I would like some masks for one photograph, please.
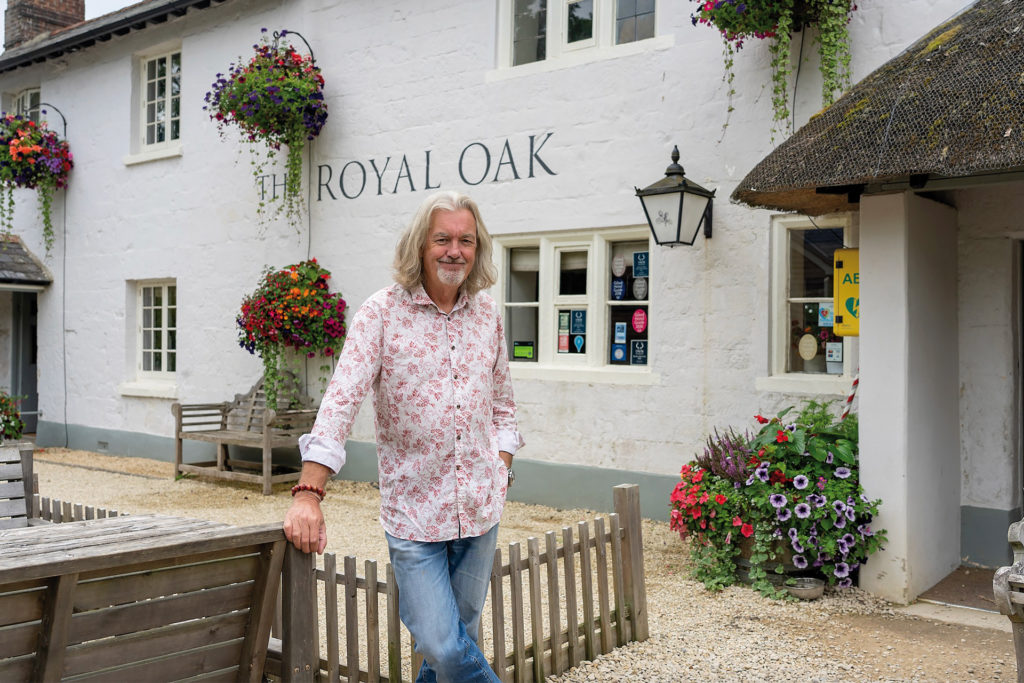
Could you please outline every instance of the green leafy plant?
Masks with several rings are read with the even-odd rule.
[[[277,396],[281,383],[286,351],[290,349],[307,358],[332,358],[341,349],[346,333],[345,314],[346,304],[340,293],[329,293],[330,272],[320,266],[314,258],[278,270],[266,269],[255,291],[243,299],[237,322],[239,346],[262,358],[264,369],[264,383],[268,405],[275,410],[277,406]]]
[[[259,214],[262,221],[282,213],[294,225],[298,225],[303,206],[301,191],[303,150],[307,142],[318,136],[327,118],[327,107],[323,92],[324,80],[312,57],[299,54],[293,47],[281,44],[279,39],[288,36],[288,31],[280,31],[271,41],[263,28],[263,41],[252,46],[256,54],[246,61],[241,58],[230,66],[227,74],[219,74],[206,95],[204,109],[216,123],[222,136],[229,127],[237,125],[253,148],[253,172],[258,185],[265,176],[265,170],[283,145],[288,147],[283,194],[275,211],[270,212],[268,205],[278,200],[273,191],[270,200],[260,199]],[[265,158],[257,152],[264,144],[267,150]]]
[[[0,391],[0,435],[4,439],[20,439],[25,429],[25,424],[21,417],[20,411],[17,405],[17,401],[19,397],[12,397],[7,392]]]
[[[724,45],[724,58],[730,113],[732,105],[735,54],[748,39],[771,39],[770,51],[772,72],[773,134],[784,125],[789,116],[789,79],[791,72],[791,33],[806,27],[817,27],[818,52],[820,57],[819,69],[823,78],[822,102],[830,106],[837,94],[849,87],[851,79],[848,24],[850,13],[858,8],[853,0],[691,0],[699,5],[691,17],[693,25],[703,24],[714,27],[721,33]]]
[[[52,220],[52,200],[56,190],[67,186],[69,174],[74,165],[67,141],[63,140],[43,122],[38,124],[32,120],[11,114],[4,114],[0,119],[0,228],[5,236],[11,234],[14,208],[13,189],[18,188],[36,189],[38,193],[39,208],[43,221],[43,233],[47,254],[51,249],[54,239]]]
[[[870,524],[882,501],[867,498],[858,480],[858,426],[855,414],[836,422],[827,403],[810,402],[792,419],[790,407],[770,419],[757,415],[758,433],[740,435],[729,429],[709,436],[704,452],[681,469],[681,480],[670,495],[670,526],[690,541],[694,576],[714,591],[737,581],[737,564],[744,547],[749,553],[750,579],[754,588],[773,598],[786,594],[768,575],[768,568],[783,573],[783,557],[798,570],[818,573],[831,584],[843,587],[852,585],[851,573],[885,542],[885,531],[872,531]]]

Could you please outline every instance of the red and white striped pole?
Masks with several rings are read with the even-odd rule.
[[[839,421],[845,420],[850,412],[851,408],[859,383],[859,369],[853,380],[851,390],[845,402],[845,405]]]

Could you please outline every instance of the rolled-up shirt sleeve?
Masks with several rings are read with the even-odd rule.
[[[516,406],[514,400],[502,318],[497,314],[496,337],[497,353],[493,371],[492,419],[496,430],[499,451],[504,451],[514,455],[525,443],[518,429],[516,415]]]
[[[317,417],[311,432],[300,437],[299,444],[302,460],[316,462],[329,468],[336,474],[346,462],[345,444],[360,406],[368,393],[378,381],[381,365],[382,331],[380,315],[375,306],[367,303],[357,311],[349,328],[337,366],[323,398]]]

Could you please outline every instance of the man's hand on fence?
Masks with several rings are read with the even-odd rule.
[[[325,521],[320,506],[319,498],[315,493],[303,491],[296,494],[284,520],[283,529],[287,539],[298,549],[306,553],[316,552],[322,555],[327,542]]]

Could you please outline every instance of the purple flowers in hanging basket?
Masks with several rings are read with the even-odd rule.
[[[769,499],[770,504],[777,509],[785,506],[787,502],[786,496],[780,493],[775,493],[770,496]]]

